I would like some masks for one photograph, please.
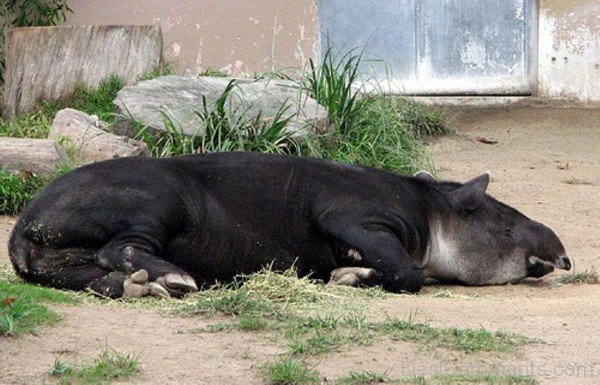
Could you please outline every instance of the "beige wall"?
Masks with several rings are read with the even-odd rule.
[[[556,98],[577,99],[586,102],[600,102],[600,0],[542,0],[539,18],[538,95]]]
[[[86,24],[152,24],[161,26],[164,34],[166,59],[174,62],[181,72],[198,73],[206,68],[219,69],[232,74],[262,72],[293,66],[301,67],[306,58],[313,56],[317,45],[317,15],[316,0],[127,0],[69,0],[68,4],[75,12],[68,15],[67,25]]]
[[[69,0],[69,4],[74,11],[68,18],[68,24],[156,24],[162,26],[164,34],[166,58],[175,62],[181,72],[197,73],[206,68],[220,69],[232,74],[262,72],[290,66],[300,67],[308,57],[313,57],[317,51],[318,39],[317,0],[104,0]],[[600,102],[600,0],[532,0],[539,1],[537,57],[537,94],[544,97],[577,99],[586,102]]]

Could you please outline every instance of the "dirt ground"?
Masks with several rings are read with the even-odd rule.
[[[539,281],[494,287],[428,286],[417,296],[403,295],[373,303],[373,313],[405,318],[417,311],[419,318],[437,326],[482,327],[491,330],[505,330],[540,339],[543,343],[528,345],[519,353],[464,354],[441,350],[427,350],[410,343],[382,340],[371,346],[343,348],[341,352],[308,359],[329,383],[351,371],[369,370],[387,372],[391,376],[429,375],[443,373],[517,373],[534,376],[541,384],[600,384],[600,285],[569,284],[559,286],[554,282],[560,273],[555,273]],[[600,110],[522,108],[517,109],[475,110],[449,114],[457,119],[458,133],[435,142],[429,147],[441,178],[462,181],[488,170],[492,172],[491,194],[553,228],[562,239],[577,271],[600,266]],[[126,309],[118,306],[87,306],[55,306],[65,319],[56,326],[42,328],[39,334],[13,338],[0,338],[0,384],[39,384],[50,380],[46,374],[60,353],[66,362],[76,362],[87,357],[95,357],[106,344],[117,351],[139,353],[142,366],[141,376],[126,383],[143,384],[264,384],[260,367],[283,350],[269,335],[254,332],[184,333],[207,323],[204,318],[185,318],[161,315],[154,311]],[[0,244],[5,245],[14,218],[0,218]],[[498,144],[484,144],[473,139],[477,136],[498,141]],[[6,246],[0,249],[0,263],[8,263]]]

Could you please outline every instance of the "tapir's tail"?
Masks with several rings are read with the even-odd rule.
[[[18,223],[13,230],[10,237],[8,246],[11,262],[16,272],[20,277],[25,278],[29,271],[29,264],[30,252],[29,241],[25,236],[24,229]]]

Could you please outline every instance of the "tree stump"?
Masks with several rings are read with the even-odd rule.
[[[48,138],[56,141],[68,150],[75,161],[83,163],[87,163],[120,157],[144,155],[148,155],[147,145],[143,142],[131,139],[125,136],[118,136],[105,131],[106,123],[95,117],[74,109],[65,109],[58,112],[54,118]]]
[[[64,149],[59,146],[55,141],[44,139],[24,139],[0,137],[0,168],[13,171],[28,171],[37,174],[51,174],[59,167],[66,165],[70,165],[70,161]]]
[[[4,117],[18,115],[31,109],[41,100],[56,100],[69,94],[78,82],[92,88],[98,87],[100,81],[112,75],[116,75],[122,78],[126,84],[132,84],[143,74],[163,65],[162,31],[158,26],[89,26],[31,27],[9,29],[7,34],[4,100]]]

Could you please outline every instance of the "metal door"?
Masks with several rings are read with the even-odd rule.
[[[363,76],[376,82],[365,82],[386,89],[411,94],[530,94],[533,86],[532,65],[532,44],[535,0],[319,0],[319,17],[322,55],[330,46],[334,51],[345,52],[353,49],[364,51],[361,69]]]

